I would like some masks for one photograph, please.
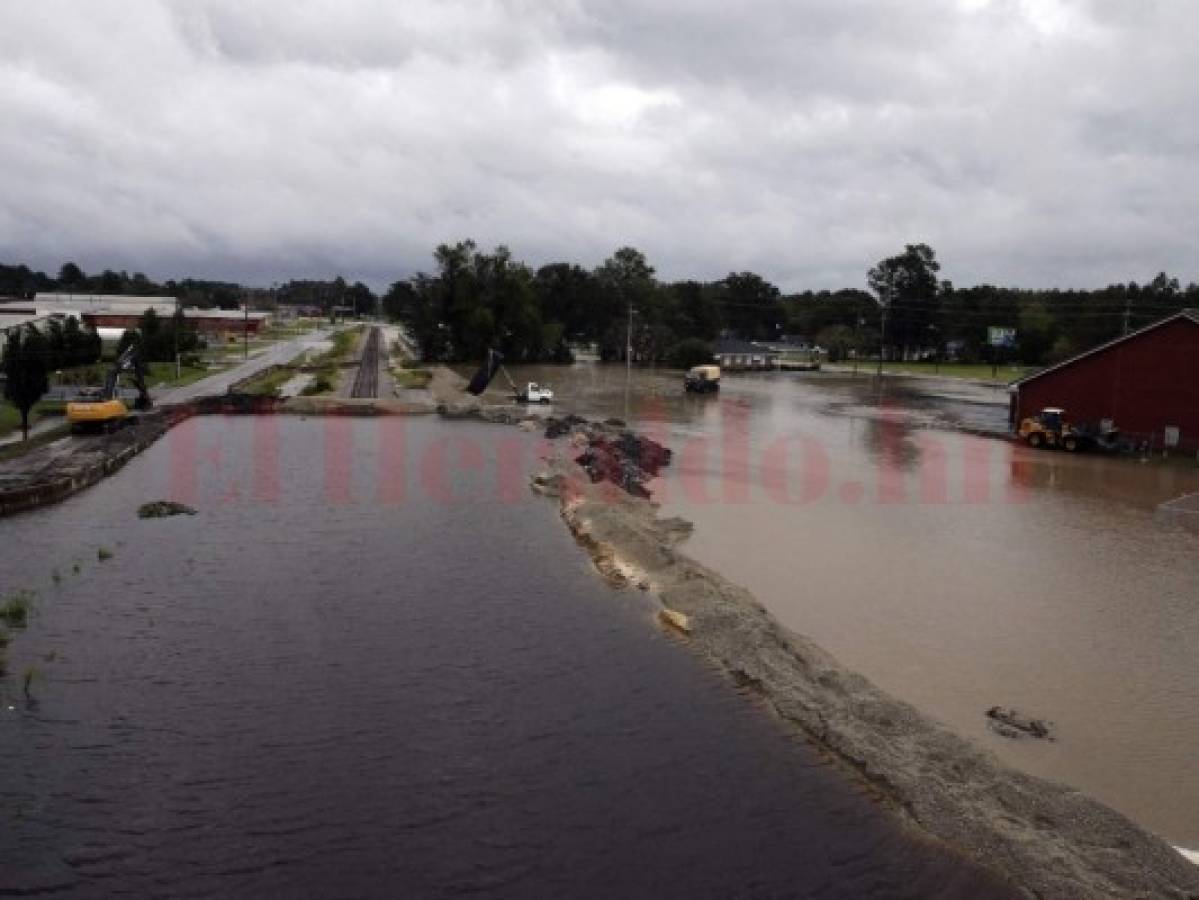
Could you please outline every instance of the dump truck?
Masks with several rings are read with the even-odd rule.
[[[721,371],[718,365],[699,365],[690,369],[684,377],[684,388],[685,392],[702,393],[713,393],[718,391],[720,386]]]
[[[515,402],[548,404],[553,402],[554,394],[550,386],[528,381],[523,389],[519,388],[503,365],[504,356],[498,351],[489,349],[478,371],[474,374],[466,390],[473,395],[478,396],[482,395],[496,375],[502,372],[512,391],[512,398]]]

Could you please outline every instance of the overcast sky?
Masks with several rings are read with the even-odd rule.
[[[267,284],[278,278],[343,274],[379,286],[431,264],[434,245],[471,236],[483,246],[505,243],[531,265],[564,259],[594,266],[622,244],[641,248],[664,278],[714,278],[753,269],[786,289],[864,286],[866,268],[910,242],[930,242],[953,282],[1085,287],[1150,277],[1164,269],[1186,281],[1199,280],[1199,4],[1193,0],[601,0],[0,0],[0,259],[53,270],[70,258],[91,272],[110,266],[162,278],[192,274]]]

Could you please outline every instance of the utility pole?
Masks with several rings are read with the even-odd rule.
[[[176,310],[173,323],[174,351],[176,374],[176,382],[181,378],[181,368],[179,348],[179,332],[182,322],[182,313],[179,296],[175,297],[175,306]]]
[[[861,327],[865,324],[864,316],[859,314],[856,318],[854,334],[853,363],[853,372],[855,376],[858,374],[858,367],[859,359],[862,349],[860,334]]]
[[[1123,334],[1128,335],[1130,331],[1131,305],[1131,295],[1126,296],[1126,302],[1123,323]]]
[[[628,303],[626,334],[626,379],[624,403],[624,416],[627,422],[629,414],[629,398],[631,379],[632,334],[632,325],[633,307],[630,299]]]
[[[883,303],[881,307],[881,316],[880,347],[877,368],[877,378],[882,376],[883,361],[886,343],[886,332],[888,308],[888,303]]]
[[[631,378],[632,332],[631,325],[632,321],[633,309],[630,301],[628,305],[626,337],[626,378],[627,382]]]
[[[248,324],[248,298],[243,294],[243,335],[244,359],[248,360],[248,335],[249,331]]]

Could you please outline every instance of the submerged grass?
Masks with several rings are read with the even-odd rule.
[[[113,551],[106,547],[102,546],[97,549],[97,557],[99,561],[105,561],[110,559],[114,556]]]
[[[21,590],[12,595],[0,605],[0,621],[10,628],[23,628],[27,625],[29,611],[32,605],[33,597],[32,592]]]

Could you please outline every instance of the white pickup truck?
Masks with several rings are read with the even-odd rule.
[[[552,402],[554,398],[553,391],[547,386],[540,386],[536,383],[528,382],[523,390],[517,392],[516,397],[520,402],[529,403],[538,403],[547,404]]]

